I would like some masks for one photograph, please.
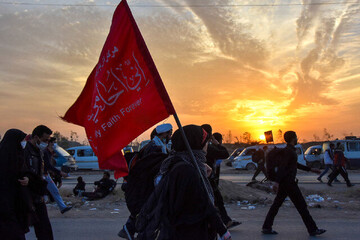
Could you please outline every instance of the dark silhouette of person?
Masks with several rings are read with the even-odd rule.
[[[29,224],[28,219],[31,214],[31,207],[30,194],[26,198],[24,195],[27,189],[29,182],[29,178],[25,176],[24,159],[24,152],[21,143],[27,135],[20,130],[16,129],[9,129],[5,134],[0,144],[0,233],[1,239],[8,239],[25,240],[25,235],[29,230]]]
[[[256,178],[260,172],[264,172],[263,173],[266,179],[267,178],[266,167],[265,169],[266,157],[268,147],[266,146],[264,146],[263,149],[260,149],[256,152],[254,154],[257,158],[256,162],[257,164],[257,168],[252,178],[252,181],[256,181]]]
[[[262,234],[278,234],[272,228],[275,216],[277,215],[279,209],[287,196],[288,196],[295,206],[301,216],[310,236],[313,236],[322,234],[327,230],[319,229],[314,221],[307,208],[307,205],[298,186],[296,178],[297,168],[307,171],[311,171],[320,174],[319,170],[302,165],[297,162],[298,157],[297,157],[295,145],[297,144],[297,137],[296,133],[292,131],[289,131],[284,134],[284,138],[287,144],[287,145],[282,152],[282,157],[277,170],[273,188],[277,193],[273,203],[268,212],[262,228]]]
[[[334,152],[334,165],[335,169],[333,171],[329,176],[328,186],[333,186],[331,185],[334,180],[340,173],[346,182],[347,186],[350,187],[354,186],[350,181],[348,177],[348,174],[346,170],[346,164],[347,160],[344,155],[343,151],[341,147],[341,143],[339,142],[338,141],[337,146]]]
[[[228,158],[229,154],[226,148],[222,144],[222,136],[220,133],[216,133],[212,134],[212,127],[208,124],[203,124],[201,127],[209,134],[210,138],[206,156],[206,163],[211,167],[212,171],[210,177],[208,178],[214,193],[215,206],[218,208],[221,218],[226,227],[229,229],[239,225],[241,222],[230,218],[225,208],[223,198],[220,191],[218,187],[219,183],[220,171],[220,164],[217,165],[216,162],[219,160]]]

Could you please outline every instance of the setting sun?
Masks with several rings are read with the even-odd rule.
[[[265,140],[265,135],[260,135],[259,139],[261,140]]]

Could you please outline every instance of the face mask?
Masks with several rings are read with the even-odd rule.
[[[22,141],[21,144],[22,148],[24,149],[26,146],[27,142],[26,141]]]
[[[40,144],[37,144],[38,148],[43,151],[44,150],[47,148],[48,144],[44,142],[40,142]]]

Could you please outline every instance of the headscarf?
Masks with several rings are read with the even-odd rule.
[[[202,150],[206,143],[209,139],[210,137],[208,133],[201,127],[196,125],[188,125],[183,127],[186,137],[192,150]],[[172,143],[172,147],[176,152],[187,151],[186,146],[183,140],[180,129],[179,129],[174,132],[174,133],[171,139]]]
[[[1,181],[5,180],[7,181],[11,178],[17,177],[18,174],[24,162],[23,155],[23,150],[21,145],[21,141],[26,137],[26,134],[20,130],[16,129],[9,129],[5,134],[0,144],[0,177]]]
[[[196,163],[199,167],[202,176],[205,181],[206,190],[210,195],[211,201],[213,202],[214,197],[212,189],[210,184],[208,180],[205,166],[206,160],[206,152],[202,150],[206,144],[209,138],[209,136],[205,130],[201,127],[196,125],[188,125],[183,127],[184,132],[195,157]],[[192,166],[195,167],[181,135],[180,129],[176,130],[171,139],[174,152],[166,159],[164,161],[160,169],[160,175],[164,175],[171,167],[174,161],[179,158],[187,163]]]

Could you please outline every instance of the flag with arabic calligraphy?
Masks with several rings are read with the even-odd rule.
[[[116,9],[113,16],[111,28],[103,48],[98,62],[88,78],[84,88],[77,100],[69,109],[64,116],[64,120],[84,127],[90,144],[98,158],[100,169],[113,169],[117,178],[127,174],[127,164],[120,150],[149,128],[175,112],[175,111],[158,72],[126,1],[122,0]]]

